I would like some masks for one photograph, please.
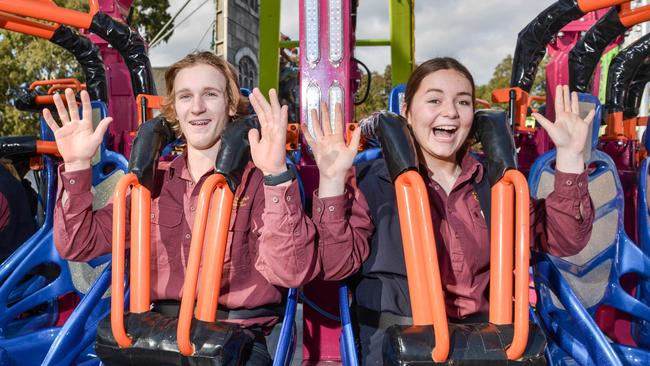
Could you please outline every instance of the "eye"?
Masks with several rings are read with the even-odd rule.
[[[428,100],[428,103],[435,104],[440,104],[440,99],[437,99],[436,98]]]
[[[460,103],[459,104],[463,106],[472,106],[472,102],[468,100],[462,100],[458,102]]]
[[[219,95],[219,93],[214,91],[209,91],[205,93],[206,96],[211,97],[218,97]]]
[[[177,95],[177,99],[182,100],[186,100],[190,98],[191,96],[188,94],[182,94],[178,96]]]

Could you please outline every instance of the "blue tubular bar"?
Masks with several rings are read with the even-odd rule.
[[[347,286],[344,282],[341,282],[339,289],[339,295],[340,315],[342,331],[340,343],[341,343],[341,349],[342,361],[344,366],[358,366],[359,364],[356,352],[355,341],[351,320],[349,302],[348,298],[349,294]]]
[[[290,366],[295,348],[295,320],[297,304],[297,289],[292,288],[288,290],[284,319],[282,325],[278,343],[273,362],[273,366]]]

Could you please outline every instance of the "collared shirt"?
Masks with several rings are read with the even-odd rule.
[[[353,180],[345,195],[326,199],[324,204],[313,204],[317,211],[326,206],[336,208],[327,215],[318,216],[316,211],[313,217],[320,236],[319,241],[324,272],[329,279],[342,279],[361,270],[356,302],[367,308],[410,317],[411,313],[401,239],[396,213],[395,193],[383,161],[378,161],[366,171],[357,174],[360,187],[367,187],[362,191],[356,187],[357,182]],[[487,224],[472,183],[480,182],[483,177],[483,166],[468,153],[461,162],[462,172],[448,195],[433,177],[424,177],[427,186],[448,317],[460,318],[477,313],[486,313],[488,309],[487,289],[489,280],[489,241]],[[591,233],[594,211],[587,187],[587,172],[580,174],[569,174],[557,171],[554,190],[546,199],[531,200],[531,245],[534,249],[546,251],[557,256],[568,256],[578,253],[587,243]],[[378,248],[392,252],[386,255],[377,252]]]
[[[315,243],[315,227],[303,210],[298,186],[295,181],[289,186],[264,186],[262,172],[249,163],[235,195],[231,219],[219,300],[219,304],[229,309],[252,308],[282,303],[282,288],[298,287],[318,275],[318,255]],[[199,192],[209,172],[194,183],[188,170],[185,153],[172,161],[160,163],[156,176],[156,190],[152,194],[151,219],[151,275],[152,299],[180,299],[189,252]],[[59,176],[60,181],[54,220],[54,240],[59,253],[67,260],[86,261],[111,251],[112,219],[112,204],[92,212],[91,169],[65,173],[61,168]],[[271,325],[277,318],[252,321],[256,324]],[[68,198],[64,205],[62,194],[65,189]]]

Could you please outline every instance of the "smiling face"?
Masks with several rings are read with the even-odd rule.
[[[457,154],[465,142],[471,130],[473,119],[473,90],[471,82],[461,73],[452,69],[443,69],[432,72],[422,79],[410,102],[406,116],[424,158],[428,163],[432,159],[450,162],[457,162]]]
[[[181,69],[176,75],[174,81],[174,107],[181,130],[186,139],[189,148],[197,150],[204,150],[215,148],[220,139],[223,130],[230,116],[234,115],[234,111],[229,109],[227,91],[226,92],[227,81],[224,75],[215,67],[205,64],[198,64]]]

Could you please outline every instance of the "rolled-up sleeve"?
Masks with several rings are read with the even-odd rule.
[[[92,206],[93,196],[91,191],[92,175],[90,168],[84,170],[69,172],[65,172],[62,165],[59,169],[59,183],[54,214],[54,228],[53,233],[55,245],[60,255],[65,259],[69,260],[86,261],[111,251],[112,213],[112,204],[93,212]]]
[[[312,212],[312,217],[318,233],[318,244],[321,267],[321,276],[326,280],[341,280],[357,272],[369,254],[369,238],[373,232],[374,226],[370,218],[369,209],[366,199],[356,185],[355,179],[351,178],[346,186],[345,194],[339,196],[324,198],[318,198],[318,191],[314,192]]]
[[[290,186],[267,186],[263,184],[263,198],[256,205],[264,210],[261,216],[262,222],[258,230],[260,233],[258,255],[255,264],[256,269],[273,285],[284,287],[298,287],[312,280],[318,273],[318,258],[315,241],[315,234],[316,230],[312,221],[305,213],[302,204],[298,184],[295,180]]]
[[[535,249],[546,251],[555,256],[570,256],[579,253],[587,244],[590,238],[594,219],[594,207],[588,189],[588,171],[578,174],[573,174],[556,171],[554,189],[547,198],[534,201],[531,220],[534,224]]]

